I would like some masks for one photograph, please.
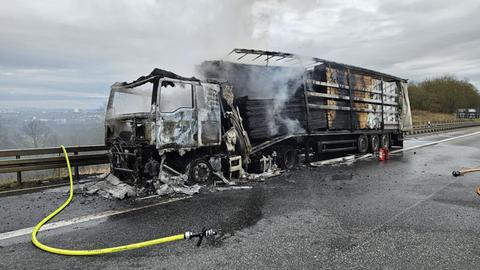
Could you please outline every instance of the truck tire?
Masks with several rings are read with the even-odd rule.
[[[380,137],[380,147],[387,149],[391,148],[390,147],[390,138],[389,134],[382,134]]]
[[[284,169],[290,170],[296,167],[298,163],[298,154],[296,149],[287,149],[284,154],[283,163]]]
[[[296,148],[286,146],[282,146],[282,147],[275,148],[275,151],[277,151],[277,165],[282,169],[290,170],[296,167],[298,163],[298,152]]]
[[[372,153],[376,153],[378,150],[380,146],[380,139],[378,135],[376,134],[370,136],[370,150]]]
[[[362,134],[358,136],[357,143],[357,148],[358,152],[362,154],[367,153],[369,144],[367,135]]]
[[[188,166],[188,177],[189,182],[193,183],[204,184],[211,184],[213,171],[212,167],[206,159],[200,158],[202,159],[197,159],[192,161]]]

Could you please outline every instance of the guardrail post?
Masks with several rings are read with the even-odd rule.
[[[75,169],[75,179],[79,179],[79,169],[78,162],[76,162]],[[74,156],[78,156],[78,152],[76,150],[74,153]]]
[[[17,171],[17,184],[20,185],[22,184],[22,176],[21,171]],[[21,156],[17,155],[16,158],[17,160],[21,158]]]

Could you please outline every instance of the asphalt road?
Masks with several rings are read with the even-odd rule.
[[[480,175],[472,174],[457,178],[451,176],[452,170],[480,165],[480,134],[393,155],[389,161],[362,160],[349,165],[337,165],[314,168],[304,167],[263,182],[253,183],[253,189],[216,192],[206,192],[186,199],[40,233],[40,240],[47,244],[65,248],[88,249],[125,244],[198,229],[204,226],[222,230],[222,236],[196,247],[194,241],[183,241],[109,255],[90,257],[68,257],[46,253],[34,247],[30,242],[29,235],[0,240],[0,269],[275,269],[480,269],[480,197],[474,193],[475,186],[480,184]],[[0,198],[0,234],[33,226],[45,215],[56,208],[66,197],[65,188]],[[83,197],[79,195],[57,220],[68,219],[113,209],[122,209],[157,203],[158,199],[137,203],[125,201],[110,201],[95,197]],[[447,133],[409,138],[407,147],[480,131],[479,127]]]

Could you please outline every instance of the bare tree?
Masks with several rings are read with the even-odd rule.
[[[48,142],[49,138],[51,135],[51,130],[45,122],[36,119],[32,119],[34,120],[25,121],[23,125],[22,130],[25,134],[31,138],[33,142],[33,146],[36,148],[43,145]]]

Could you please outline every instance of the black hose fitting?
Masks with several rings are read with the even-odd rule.
[[[185,233],[185,239],[190,239],[196,237],[200,238],[199,239],[196,245],[199,246],[200,246],[202,242],[204,237],[209,237],[213,236],[217,234],[217,232],[212,229],[206,229],[206,227],[203,227],[201,232],[196,233],[188,232]]]
[[[462,176],[462,173],[459,171],[453,171],[452,174],[454,177]]]

